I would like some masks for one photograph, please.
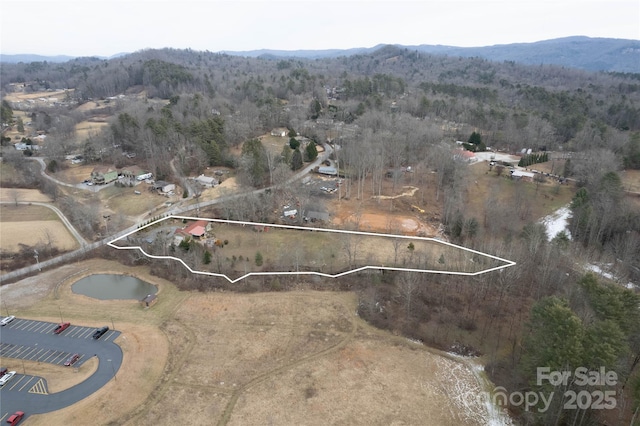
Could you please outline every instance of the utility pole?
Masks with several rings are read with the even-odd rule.
[[[41,268],[39,264],[39,256],[38,251],[34,249],[34,257],[36,261],[37,265],[39,271],[41,271]]]

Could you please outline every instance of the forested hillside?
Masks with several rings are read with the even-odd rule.
[[[536,383],[536,366],[574,371],[577,367],[614,369],[620,379],[611,388],[619,401],[616,410],[565,409],[558,393],[550,411],[525,411],[520,405],[509,408],[527,424],[592,424],[596,421],[629,422],[640,405],[640,297],[636,285],[640,283],[640,204],[635,190],[625,185],[623,175],[640,169],[640,74],[592,72],[546,65],[527,66],[474,58],[454,58],[386,45],[373,53],[322,59],[277,59],[251,58],[188,50],[147,50],[109,60],[81,58],[58,64],[43,62],[2,64],[2,130],[26,126],[22,119],[13,118],[15,110],[25,112],[33,132],[48,135],[42,151],[52,173],[65,162],[65,156],[82,154],[86,163],[124,165],[133,158],[143,163],[157,178],[181,182],[182,176],[197,175],[213,165],[236,170],[240,182],[249,187],[275,186],[274,194],[248,199],[243,208],[219,207],[226,217],[262,221],[277,204],[272,198],[291,189],[278,187],[314,155],[315,147],[330,142],[334,148],[332,159],[349,181],[341,189],[347,199],[358,200],[382,194],[385,181],[396,191],[402,186],[396,171],[411,169],[412,183],[428,186],[437,214],[432,216],[450,241],[516,261],[518,266],[476,277],[397,273],[358,276],[326,285],[358,291],[360,301],[359,315],[378,326],[396,331],[435,347],[483,357],[492,380],[510,390],[542,390]],[[527,183],[510,180],[501,163],[481,171],[454,159],[455,140],[471,150],[513,154],[534,153],[526,168],[552,158],[561,165]],[[552,206],[565,195],[573,217],[567,232],[549,236],[536,213]],[[56,103],[7,102],[4,97],[18,90],[26,92],[58,91]],[[280,156],[267,151],[259,138],[277,127],[288,131]],[[611,265],[623,286],[586,272],[583,265],[594,259]],[[170,266],[157,264],[155,272],[178,277],[182,287],[205,288],[199,277],[186,277]],[[107,123],[100,132],[79,139],[75,131],[76,123],[99,118]],[[11,146],[16,141],[3,135],[3,159],[25,169]],[[295,282],[249,283],[243,290],[295,288]],[[102,220],[98,216],[86,229],[99,229]],[[420,262],[411,249],[405,247],[410,262]],[[299,148],[302,137],[309,141],[304,152]],[[65,196],[68,211],[76,206]],[[482,189],[478,182],[492,182]]]

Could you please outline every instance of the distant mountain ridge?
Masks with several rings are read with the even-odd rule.
[[[441,45],[394,45],[394,46],[428,54],[468,57],[479,57],[498,62],[511,61],[528,65],[537,65],[541,64],[554,65],[593,71],[640,73],[640,40],[635,40],[604,38],[592,38],[584,36],[574,36],[530,43],[519,43],[478,47],[460,47]],[[347,56],[358,54],[370,54],[386,45],[381,44],[370,48],[355,48],[343,50],[336,49],[320,50],[301,50],[289,51],[265,49],[241,52],[224,51],[229,55],[269,58],[295,58],[320,59],[328,57]]]
[[[640,73],[640,40],[601,38],[592,38],[584,36],[575,36],[528,43],[517,43],[478,47],[460,47],[441,45],[392,45],[399,48],[414,50],[420,53],[439,55],[470,57],[479,57],[498,62],[509,61],[529,65],[547,64],[592,71]],[[283,59],[294,58],[317,59],[370,54],[388,44],[380,44],[373,47],[365,48],[310,50],[281,50],[265,49],[246,51],[221,51],[220,53],[236,56],[254,57],[268,59]],[[63,55],[53,56],[31,55],[12,55],[0,54],[0,62],[12,63],[41,61],[56,62],[65,62],[76,58]],[[107,57],[97,57],[101,59],[109,59],[125,55],[128,53],[121,53]]]
[[[79,58],[79,57],[64,55],[49,56],[33,54],[4,54],[0,53],[0,63],[17,63],[21,62],[25,63],[36,62],[43,62],[62,63]],[[101,56],[91,56],[100,59],[113,59],[130,53],[124,52],[107,57]]]

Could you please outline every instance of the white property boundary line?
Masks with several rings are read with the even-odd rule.
[[[169,215],[125,234],[107,243],[107,245],[119,250],[138,250],[150,259],[174,260],[179,262],[189,271],[194,274],[225,278],[232,284],[250,276],[295,275],[315,275],[328,278],[335,278],[370,269],[375,270],[389,270],[409,272],[474,276],[514,266],[516,262],[447,242],[435,238],[407,236],[399,235],[335,229],[328,229],[290,225],[285,225],[217,219],[174,215]],[[391,267],[369,265],[336,274],[329,274],[311,271],[295,272],[251,272],[234,279],[224,274],[194,270],[181,259],[173,256],[159,256],[146,253],[141,246],[132,246],[124,247],[116,245],[114,243],[135,233],[168,219],[173,218],[187,220],[201,220],[225,224],[259,226],[308,231],[337,233],[381,237],[426,241],[431,241],[504,262],[504,265],[476,272],[463,272]]]

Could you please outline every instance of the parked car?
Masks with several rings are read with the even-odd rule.
[[[11,371],[9,372],[8,372],[0,378],[0,386],[3,386],[16,375],[16,371]]]
[[[59,334],[70,326],[70,322],[64,322],[59,324],[58,324],[53,331],[55,334]]]
[[[103,335],[109,330],[109,327],[107,325],[96,330],[92,335],[93,339],[98,339]]]
[[[66,366],[70,366],[77,362],[80,357],[80,355],[76,353],[72,355],[65,361],[64,365]]]
[[[17,425],[23,418],[25,413],[21,411],[18,411],[13,414],[7,419],[7,423],[12,426]]]
[[[0,325],[4,326],[8,324],[15,319],[15,316],[11,315],[6,317],[1,320],[0,321]]]
[[[4,376],[8,371],[9,370],[5,367],[0,367],[0,377]]]

